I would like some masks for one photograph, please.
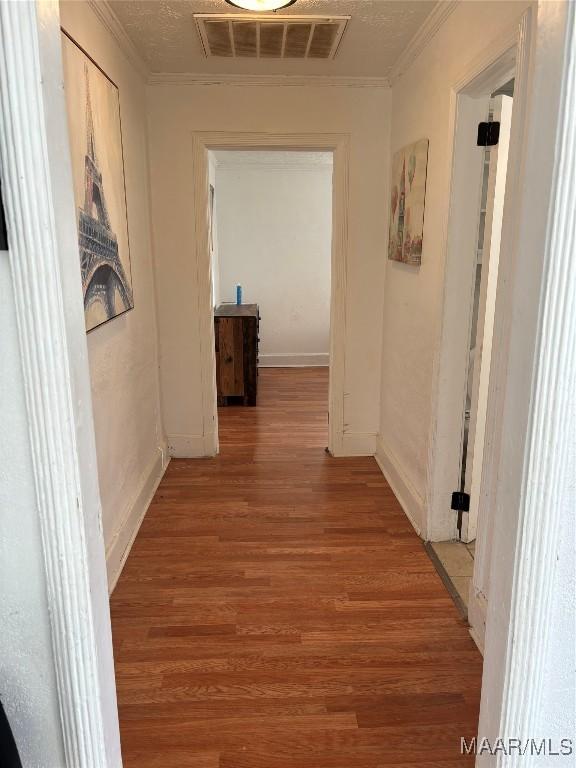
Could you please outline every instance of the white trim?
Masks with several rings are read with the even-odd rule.
[[[346,285],[348,242],[349,149],[350,139],[349,134],[326,134],[322,133],[296,134],[194,132],[192,136],[195,225],[196,233],[195,239],[199,304],[199,327],[202,391],[203,434],[206,445],[206,455],[213,455],[218,452],[217,415],[211,258],[209,246],[208,197],[208,151],[222,149],[296,149],[333,151],[333,196],[331,286],[329,407],[330,418],[328,446],[331,453],[336,456],[346,455],[344,444],[344,398],[346,319]]]
[[[211,434],[204,435],[172,434],[167,435],[168,452],[170,457],[175,458],[204,458],[216,455],[217,451],[215,447],[217,439],[217,435]]]
[[[468,599],[468,622],[470,625],[470,633],[481,653],[484,654],[485,640],[485,634],[488,604],[486,598],[483,593],[476,588],[471,578],[470,583]]]
[[[151,73],[148,78],[148,86],[188,86],[192,85],[207,86],[227,86],[286,87],[333,87],[356,88],[390,88],[388,77],[369,77],[310,75],[237,75],[180,73]]]
[[[103,541],[88,363],[74,210],[61,55],[60,22],[57,2],[0,3],[0,148],[3,188],[8,224],[11,265],[39,521],[43,545],[47,601],[66,768],[116,768],[121,762]]]
[[[449,204],[440,342],[435,367],[432,428],[429,442],[428,507],[427,534],[434,541],[450,540],[457,537],[457,516],[451,509],[451,493],[459,488],[465,419],[465,407],[473,301],[476,273],[476,255],[484,153],[477,147],[474,139],[478,123],[487,117],[489,98],[471,100],[464,96],[454,95],[453,102],[454,111],[453,158]]]
[[[406,473],[399,460],[385,444],[381,436],[377,436],[375,458],[384,476],[406,515],[419,536],[424,537],[425,533],[425,502]]]
[[[106,559],[109,595],[113,592],[141,525],[169,463],[167,445],[162,445],[144,473],[139,483],[139,490],[120,516],[120,522],[106,547]]]
[[[329,366],[329,353],[273,353],[269,354],[259,354],[259,368],[282,367],[325,367]]]
[[[215,345],[213,310],[212,257],[209,241],[210,224],[209,219],[209,184],[208,147],[202,134],[192,133],[195,236],[196,264],[196,276],[198,296],[200,361],[202,409],[202,445],[206,456],[217,454],[219,450]],[[183,456],[194,456],[199,446],[196,436],[177,436],[185,439],[174,442],[175,436],[167,436],[171,455]],[[206,439],[212,437],[212,444],[206,446]]]
[[[499,270],[493,336],[495,342],[492,346],[485,423],[485,435],[483,451],[478,504],[478,531],[473,580],[476,588],[485,590],[487,599],[490,600],[490,582],[494,550],[496,497],[500,482],[499,473],[500,451],[502,436],[503,402],[501,395],[505,388],[509,370],[509,332],[512,315],[510,294],[514,280],[516,239],[522,192],[521,174],[527,130],[527,112],[530,91],[529,74],[529,61],[532,45],[532,12],[527,10],[522,19],[518,35],[518,58],[515,76],[515,88],[510,139],[510,146],[500,251]]]
[[[121,51],[135,68],[145,81],[148,78],[149,68],[137,50],[122,24],[115,13],[107,0],[86,0],[89,6],[96,16],[113,38]]]
[[[540,708],[552,698],[542,696],[545,675],[553,675],[557,660],[548,658],[555,606],[565,604],[568,611],[573,600],[572,585],[555,584],[556,563],[563,531],[560,517],[574,514],[573,458],[576,445],[573,400],[576,383],[576,237],[573,214],[576,204],[576,8],[573,3],[541,3],[538,7],[538,26],[529,78],[530,100],[527,111],[529,129],[517,175],[521,198],[510,243],[505,279],[498,301],[500,308],[507,307],[506,320],[500,328],[506,358],[498,363],[507,374],[500,389],[494,392],[488,407],[498,414],[501,438],[494,450],[498,460],[496,489],[493,497],[495,529],[490,583],[498,586],[498,599],[489,599],[486,633],[485,670],[479,731],[480,737],[524,738],[533,736],[551,715]],[[481,763],[506,767],[536,764],[537,760],[513,755]],[[561,712],[554,701],[554,727],[558,733],[560,716],[568,728],[574,712]],[[571,686],[573,670],[567,670],[560,686]],[[525,29],[521,45],[526,48],[531,45],[529,30]],[[573,637],[564,640],[573,647]]]
[[[461,0],[441,0],[434,7],[432,11],[413,37],[404,48],[401,54],[391,69],[389,79],[392,85],[407,71],[414,61],[423,51],[459,4]]]
[[[342,438],[342,456],[375,456],[376,448],[377,437],[376,433],[365,433],[345,432]]]
[[[466,90],[467,95],[474,97],[484,94],[496,83],[503,84],[515,75],[517,49],[519,38],[519,28],[523,22],[519,21],[513,24],[488,43],[467,65],[461,72],[459,78],[453,83],[452,88],[453,94]]]

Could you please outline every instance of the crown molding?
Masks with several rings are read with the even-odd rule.
[[[274,87],[282,86],[307,87],[390,88],[390,83],[387,77],[339,77],[307,75],[243,75],[176,73],[151,73],[148,77],[148,84],[152,86],[181,85],[228,86],[243,86]]]
[[[124,28],[122,24],[109,4],[108,0],[88,0],[88,4],[99,20],[112,36],[114,38],[120,49],[143,78],[147,81],[149,74],[149,70],[147,65],[144,60],[138,52]]]
[[[440,0],[437,4],[402,52],[391,70],[389,79],[391,84],[394,84],[406,71],[427,46],[455,9],[460,4],[461,0]]]
[[[223,74],[169,73],[151,73],[146,63],[138,51],[107,0],[87,0],[89,6],[100,21],[116,41],[121,50],[149,85],[177,85],[242,86],[276,87],[280,86],[309,87],[388,88],[403,74],[429,43],[462,0],[440,0],[406,47],[390,71],[389,76],[379,77],[336,76],[322,75],[245,75]]]

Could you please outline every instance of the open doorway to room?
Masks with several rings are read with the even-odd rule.
[[[344,366],[348,151],[348,137],[335,134],[276,136],[256,134],[196,134],[195,139],[195,182],[199,205],[196,226],[201,272],[201,282],[204,434],[208,453],[218,453],[222,428],[218,414],[233,405],[254,406],[268,381],[278,382],[289,371],[294,380],[308,372],[311,380],[320,382],[323,395],[317,410],[323,433],[322,444],[333,455],[343,455],[344,423]]]
[[[198,271],[199,330],[201,364],[203,455],[215,455],[219,452],[218,431],[218,404],[215,325],[215,304],[221,305],[220,268],[215,282],[213,264],[220,259],[221,244],[217,242],[218,254],[214,259],[214,236],[218,239],[218,224],[211,229],[210,208],[218,219],[219,201],[218,189],[209,180],[215,172],[215,166],[210,170],[211,160],[217,152],[278,152],[286,159],[299,154],[318,157],[325,153],[332,159],[332,166],[324,164],[324,174],[331,175],[331,208],[324,207],[329,212],[331,221],[330,243],[329,340],[327,375],[327,415],[324,407],[323,416],[327,438],[322,442],[332,456],[346,456],[344,414],[344,392],[346,333],[346,288],[348,233],[349,136],[345,134],[288,134],[200,132],[193,134],[195,209],[195,222]],[[301,203],[294,198],[287,202],[285,208],[277,206],[282,223],[292,225],[283,235],[286,240],[294,240],[297,221],[292,211]],[[242,301],[260,305],[258,296],[247,294],[246,290],[254,287],[254,283],[243,288]],[[259,319],[252,306],[252,336],[264,333],[265,318],[255,334],[253,325]],[[262,229],[263,220],[257,208],[250,213],[257,229]],[[325,362],[325,354],[309,347],[306,352],[321,362]],[[288,288],[279,278],[277,282],[277,301]],[[227,301],[235,302],[237,279],[232,277],[232,296],[227,295]],[[241,374],[229,363],[233,377]],[[273,202],[279,196],[275,190],[270,193]],[[270,242],[269,252],[279,247]],[[276,354],[283,355],[284,349]]]
[[[462,614],[469,619],[474,637],[481,648],[483,641],[491,544],[492,520],[486,506],[481,504],[482,476],[487,437],[487,418],[493,342],[497,344],[494,332],[501,241],[508,170],[515,79],[507,76],[497,87],[462,102],[459,116],[465,124],[468,135],[471,122],[480,114],[475,137],[477,162],[469,168],[467,181],[460,190],[467,195],[470,212],[476,211],[468,221],[452,222],[454,227],[467,227],[475,232],[474,249],[469,251],[472,263],[467,319],[467,344],[462,375],[465,385],[462,398],[456,405],[460,426],[458,458],[458,485],[452,496],[452,510],[456,517],[456,531],[453,540],[434,542],[428,545],[429,552]],[[456,156],[455,170],[463,158]],[[470,146],[461,154],[470,154]]]
[[[214,343],[220,448],[229,441],[231,424],[258,418],[258,414],[231,412],[234,408],[285,408],[289,393],[300,393],[303,405],[314,409],[307,421],[307,429],[313,428],[315,443],[323,448],[328,445],[328,391],[330,360],[330,335],[333,181],[333,153],[329,151],[309,151],[253,149],[208,151],[209,203],[209,238],[214,316]]]

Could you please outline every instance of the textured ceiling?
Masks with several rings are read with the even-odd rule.
[[[404,48],[436,4],[436,0],[301,0],[284,10],[282,14],[348,15],[352,16],[334,61],[226,59],[205,58],[192,14],[203,13],[241,12],[221,0],[110,0],[109,4],[115,13],[140,54],[153,73],[233,74],[253,74],[328,75],[346,77],[386,77]]]

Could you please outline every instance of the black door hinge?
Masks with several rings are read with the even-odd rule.
[[[0,251],[8,249],[8,244],[6,222],[5,218],[3,202],[2,197],[2,189],[0,183]]]
[[[451,509],[458,512],[457,521],[458,538],[461,539],[462,535],[463,512],[469,512],[470,504],[470,495],[462,491],[454,491],[452,495]]]
[[[490,122],[482,122],[478,124],[477,144],[478,146],[487,147],[497,145],[499,141],[500,129],[500,122],[494,121]]]
[[[452,493],[451,509],[457,511],[468,512],[470,507],[470,495],[464,492],[460,491],[456,491]]]

